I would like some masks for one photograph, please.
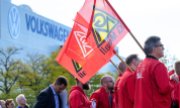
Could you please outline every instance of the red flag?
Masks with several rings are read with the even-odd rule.
[[[64,53],[64,54],[59,54],[56,59],[58,63],[62,65],[64,67],[76,78],[83,83],[87,83],[85,82],[89,81],[90,78],[94,76],[97,71],[98,73],[98,70],[105,64],[103,63],[107,63],[108,62],[104,59],[103,59],[101,55],[98,55],[97,58],[100,59],[101,59],[101,61],[97,61],[96,58],[95,58],[87,63],[83,66],[79,64],[74,60],[73,60],[68,56]],[[62,53],[63,53],[63,48],[61,52]]]
[[[127,34],[128,30],[128,29],[124,24],[120,18],[109,3],[105,0],[96,0],[96,3],[93,8],[92,2],[91,0],[90,4],[86,4],[87,2],[85,4],[83,8],[77,13],[75,20],[75,25],[77,25],[73,27],[71,32],[73,32],[73,33],[69,35],[73,38],[68,42],[68,46],[66,46],[66,50],[65,53],[69,56],[77,61],[83,65],[85,63],[95,55],[99,53],[95,52],[98,50],[103,54],[105,59],[108,60],[114,55],[113,52],[114,48],[123,37]],[[94,12],[91,12],[86,10],[90,10]]]
[[[71,32],[62,50],[59,54],[56,60],[67,69],[81,81],[85,82],[97,72],[103,65],[107,63],[114,54],[114,48],[121,39],[128,33],[128,29],[124,24],[118,15],[107,0],[86,0],[84,5],[81,9],[77,14],[74,20],[75,22]],[[82,70],[86,72],[86,75],[82,78],[77,77],[79,75],[75,75],[75,70],[73,67],[71,60],[67,60],[70,59],[70,58],[77,62],[81,64]],[[66,63],[62,62],[66,59]],[[72,65],[72,66],[68,66],[68,65]]]

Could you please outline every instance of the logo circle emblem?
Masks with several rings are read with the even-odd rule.
[[[19,37],[20,33],[20,14],[17,8],[17,7],[14,6],[10,8],[8,16],[8,20],[9,32],[11,36],[13,39],[17,39]]]

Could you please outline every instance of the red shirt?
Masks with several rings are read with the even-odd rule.
[[[91,104],[88,98],[82,89],[78,86],[76,86],[72,87],[72,88],[69,95],[70,108],[92,108],[90,107],[91,105]]]
[[[95,99],[96,101],[96,108],[112,108],[111,104],[110,106],[109,95],[111,95],[107,92],[106,91],[104,87],[102,87],[100,88],[93,93],[90,98],[91,99]],[[112,102],[113,100],[113,94],[111,94],[112,98]]]
[[[174,82],[176,81],[171,80],[171,82],[174,86],[174,88],[172,92],[172,99],[175,101],[179,102],[180,101],[179,97],[180,99],[179,94],[180,96],[179,91],[180,90],[179,87],[180,83]],[[180,75],[178,76],[179,78],[180,80]]]
[[[171,104],[171,92],[173,88],[171,84],[170,85],[170,80],[168,74],[167,69],[164,64],[163,64],[153,57],[149,57],[147,58],[141,62],[137,69],[136,78],[135,95],[134,108],[170,108]]]
[[[175,73],[174,70],[172,70],[168,72],[169,76],[173,75]]]
[[[115,108],[119,108],[117,107],[119,106],[117,100],[119,100],[118,92],[120,88],[121,87],[118,87],[120,81],[123,74],[119,74],[119,75],[115,83],[114,88],[114,96],[113,100],[114,106]]]
[[[126,69],[126,70],[121,78],[121,79],[118,85],[119,91],[118,89],[115,97],[118,97],[118,100],[116,100],[116,105],[119,105],[115,107],[118,108],[133,108],[134,95],[135,81],[135,74],[128,69]]]

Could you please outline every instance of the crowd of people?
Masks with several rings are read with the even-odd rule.
[[[16,108],[29,108],[27,103],[26,102],[26,96],[25,98],[24,94],[19,94],[16,98],[16,102],[18,105]],[[12,99],[8,99],[6,100],[0,100],[0,108],[15,108],[15,104],[14,100]]]
[[[161,39],[157,36],[151,36],[146,40],[143,48],[146,56],[142,61],[137,54],[132,54],[127,57],[125,61],[120,63],[118,72],[119,72],[118,78],[115,81],[112,76],[108,75],[103,76],[100,80],[100,87],[92,93],[90,97],[88,97],[84,90],[89,90],[90,86],[89,82],[85,83],[86,84],[81,83],[77,78],[76,81],[76,85],[72,86],[69,95],[66,90],[68,83],[67,79],[63,76],[59,76],[50,86],[41,91],[37,98],[34,108],[94,108],[179,108],[180,97],[179,90],[180,85],[179,81],[180,75],[180,61],[175,62],[175,69],[169,72],[166,67],[163,63],[158,60],[164,56],[164,47],[162,43],[161,44]],[[16,101],[19,105],[18,108],[29,108],[26,105],[26,97],[22,94],[16,97]],[[4,101],[0,101],[1,108],[14,108],[14,101],[11,99]]]
[[[162,43],[160,38],[156,36],[150,36],[145,42],[144,47],[144,51],[146,55],[145,59],[140,60],[136,54],[132,54],[127,57],[124,64],[123,62],[119,64],[120,72],[116,82],[114,82],[112,76],[105,76],[100,80],[101,86],[99,89],[92,93],[89,100],[83,91],[84,89],[83,84],[79,85],[77,81],[77,85],[71,91],[69,97],[70,108],[127,108],[179,108],[179,89],[180,61],[175,62],[175,70],[169,72],[163,63],[158,60],[164,56],[164,47]]]

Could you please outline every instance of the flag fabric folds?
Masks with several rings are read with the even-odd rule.
[[[101,67],[107,63],[114,54],[114,49],[115,47],[122,38],[128,33],[128,29],[116,12],[107,0],[86,0],[82,8],[78,11],[76,16],[74,20],[74,25],[68,38],[58,56],[56,59],[58,63],[65,67],[70,72],[83,83],[87,82]],[[79,71],[76,70],[77,67],[82,70],[83,76],[79,75]],[[77,66],[73,64],[77,64],[79,66]]]

